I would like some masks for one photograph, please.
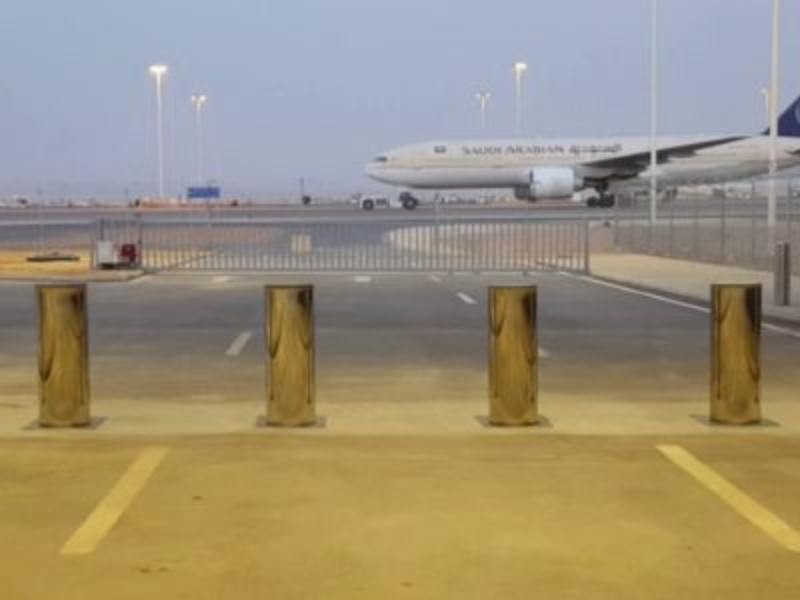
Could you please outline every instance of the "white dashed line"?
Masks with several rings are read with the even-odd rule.
[[[436,275],[430,275],[429,277],[430,281],[434,282],[435,283],[441,283],[442,281],[442,279]]]
[[[475,305],[478,303],[477,300],[466,294],[462,292],[459,292],[455,295],[465,303],[469,305]]]
[[[538,350],[538,354],[539,358],[543,359],[547,359],[551,357],[551,356],[550,352],[545,349],[540,347]]]
[[[212,279],[212,282],[216,284],[223,284],[228,283],[233,279],[229,276],[217,276]]]
[[[356,276],[352,279],[357,283],[368,283],[372,282],[372,278],[368,276]]]
[[[231,357],[235,357],[239,355],[252,337],[253,333],[249,331],[245,331],[238,336],[231,345],[226,352],[226,356]]]

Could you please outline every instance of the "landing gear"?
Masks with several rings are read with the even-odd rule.
[[[607,194],[601,192],[600,197],[592,197],[587,200],[587,206],[591,208],[612,208],[615,204],[615,196]]]
[[[417,208],[419,204],[419,200],[409,192],[402,192],[399,197],[402,207],[407,210],[413,210]]]

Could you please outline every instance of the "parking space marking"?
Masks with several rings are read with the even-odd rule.
[[[66,556],[77,556],[91,554],[103,539],[111,530],[144,487],[149,479],[166,456],[168,449],[164,447],[148,447],[143,450],[114,486],[60,550],[60,554]]]
[[[780,545],[792,552],[800,553],[800,534],[779,517],[742,491],[712,469],[704,464],[681,446],[669,445],[658,445],[658,450],[677,466],[683,470],[745,518]]]
[[[372,282],[372,278],[369,276],[356,276],[352,279],[357,283],[368,283]]]
[[[462,292],[459,292],[455,295],[465,303],[469,305],[475,305],[478,303],[477,300],[467,294]]]
[[[229,357],[234,357],[239,356],[253,335],[252,331],[245,331],[240,334],[233,342],[227,350],[225,354]]]

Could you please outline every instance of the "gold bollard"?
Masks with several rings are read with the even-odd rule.
[[[537,287],[491,287],[489,292],[490,365],[489,380],[490,424],[500,426],[525,426],[534,425],[539,421],[538,410],[538,352],[537,329]]]
[[[761,285],[716,284],[712,286],[712,359],[710,420],[715,423],[734,425],[755,424],[761,422],[760,391],[761,366],[760,347],[762,293]]]
[[[70,427],[87,426],[91,424],[90,405],[88,323],[86,312],[86,285],[38,285],[37,291],[39,314],[39,351],[38,362],[40,409],[39,424],[43,427]]]
[[[267,424],[274,426],[299,427],[316,424],[315,387],[315,355],[313,293],[313,286],[277,287],[266,287],[265,294],[266,307],[265,334],[268,355],[267,374]]]

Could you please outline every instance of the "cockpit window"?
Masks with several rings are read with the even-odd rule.
[[[374,162],[380,163],[384,163],[388,162],[388,157],[384,155],[383,155],[376,157],[374,160]]]

